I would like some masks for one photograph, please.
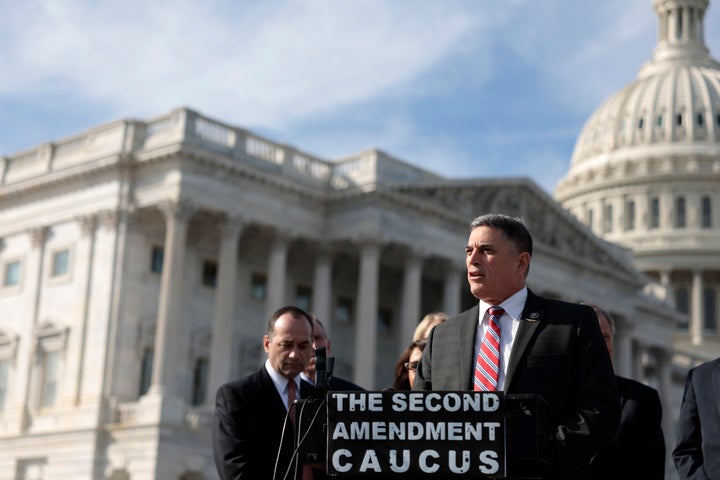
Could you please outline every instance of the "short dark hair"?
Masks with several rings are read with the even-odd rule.
[[[312,332],[313,327],[313,323],[312,318],[309,314],[302,309],[296,306],[288,305],[289,306],[284,306],[276,310],[272,315],[268,322],[266,334],[270,337],[274,336],[275,330],[275,325],[278,319],[282,316],[289,313],[294,317],[304,317],[308,322],[310,326]]]
[[[470,227],[471,231],[480,226],[484,226],[500,230],[506,238],[512,242],[516,247],[519,253],[528,252],[532,257],[533,249],[533,242],[532,237],[523,221],[519,218],[501,214],[492,213],[479,216],[472,221]]]

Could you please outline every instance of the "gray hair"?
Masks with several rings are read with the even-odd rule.
[[[533,243],[532,237],[525,224],[520,218],[512,217],[502,214],[486,214],[477,217],[473,220],[470,226],[471,231],[480,226],[484,226],[500,230],[506,238],[512,242],[516,247],[519,253],[528,252],[532,257]]]

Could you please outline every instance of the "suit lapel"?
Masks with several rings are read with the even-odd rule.
[[[457,328],[457,341],[461,375],[463,375],[464,381],[463,389],[468,390],[473,390],[474,362],[474,348],[475,338],[477,331],[479,315],[479,304],[475,307],[465,312],[458,317]]]
[[[509,391],[513,378],[521,359],[531,340],[537,328],[543,319],[543,307],[545,302],[540,298],[535,295],[528,289],[528,296],[520,319],[518,328],[511,351],[510,358],[505,379],[504,390]]]

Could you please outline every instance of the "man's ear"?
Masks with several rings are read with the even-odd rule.
[[[531,255],[527,252],[524,252],[518,255],[518,265],[519,273],[523,276],[527,275],[529,267]]]
[[[263,344],[264,350],[267,354],[269,352],[270,340],[270,339],[268,335],[264,335],[263,340]]]

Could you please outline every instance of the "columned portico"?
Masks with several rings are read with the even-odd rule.
[[[220,227],[221,240],[220,245],[219,266],[214,316],[212,328],[209,371],[205,400],[206,404],[210,404],[214,401],[216,389],[223,383],[230,380],[234,333],[233,328],[233,323],[235,319],[235,297],[238,251],[238,243],[242,230],[243,225],[242,220],[235,218],[225,218]]]
[[[369,239],[361,243],[356,316],[355,322],[356,329],[354,365],[354,382],[360,385],[371,386],[375,385],[376,347],[377,343],[377,321],[379,266],[381,246],[376,242]]]
[[[156,327],[151,387],[148,392],[148,396],[176,396],[175,374],[173,369],[176,365],[177,342],[170,340],[183,333],[182,322],[184,318],[183,300],[184,270],[187,231],[189,220],[193,212],[189,205],[179,202],[170,202],[159,205],[166,219],[165,239],[160,294]]]

